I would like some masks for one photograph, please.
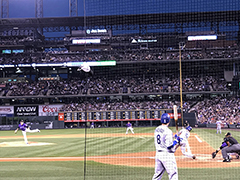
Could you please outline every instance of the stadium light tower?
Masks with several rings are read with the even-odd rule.
[[[79,0],[69,0],[69,16],[71,17],[78,16],[78,10],[77,1]]]
[[[35,0],[35,17],[38,18],[42,18],[43,16],[43,0]]]
[[[1,17],[0,18],[9,18],[9,0],[1,0],[1,7],[0,12],[1,14],[0,15]]]

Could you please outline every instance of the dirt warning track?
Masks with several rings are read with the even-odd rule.
[[[215,159],[212,159],[211,154],[214,150],[209,144],[192,132],[189,139],[189,143],[191,148],[192,153],[198,157],[194,160],[186,157],[182,155],[180,148],[176,151],[175,155],[177,163],[178,168],[211,168],[234,167],[240,167],[240,160],[233,158],[232,163],[223,163],[222,160],[221,153],[219,153]],[[92,156],[86,157],[86,161],[93,161],[106,164],[139,167],[154,167],[155,163],[155,151],[151,152],[144,152],[121,154],[117,154],[102,156]],[[0,162],[33,161],[84,161],[84,157],[33,157],[29,158],[0,158]],[[28,137],[30,138],[79,138],[84,137],[84,134],[75,134],[73,135],[34,135]],[[97,137],[126,137],[125,134],[88,134],[87,136],[92,138]],[[153,137],[153,133],[137,133],[133,135],[127,135],[130,138],[140,138]],[[0,139],[13,139],[12,135],[11,137],[0,137]],[[22,136],[15,136],[14,139],[22,138]]]

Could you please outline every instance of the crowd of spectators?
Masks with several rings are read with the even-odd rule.
[[[147,110],[154,109],[172,109],[173,107],[173,105],[178,105],[176,106],[180,107],[180,102],[176,101],[145,101],[143,102],[110,102],[100,103],[92,102],[76,103],[66,104],[58,111],[64,112],[83,111],[97,111],[116,110],[138,110],[143,109]],[[183,108],[186,112],[190,107],[190,103],[184,103],[183,106]]]
[[[35,41],[33,37],[32,36],[28,36],[25,35],[21,36],[1,36],[0,41],[0,45],[4,46],[5,45],[17,45],[24,44],[26,42],[33,42]]]
[[[72,95],[83,94],[87,94],[87,81],[81,80],[67,80],[69,81],[64,80],[62,81],[51,81],[47,82],[49,83],[48,89],[49,91],[49,95]]]
[[[64,95],[93,94],[113,94],[136,93],[165,93],[163,92],[171,93],[180,91],[180,83],[178,78],[160,78],[155,77],[149,78],[120,77],[111,78],[101,77],[97,78],[92,76],[93,77],[87,77],[83,79],[57,80],[26,82],[10,82],[6,84],[6,87],[1,94],[3,96],[9,96],[40,95]],[[182,92],[191,92],[214,91],[228,91],[227,84],[224,79],[220,80],[211,76],[207,76],[199,78],[183,78],[183,85]]]
[[[37,81],[33,82],[26,82],[8,83],[7,85],[7,89],[4,90],[6,96],[25,96],[30,95],[34,96],[39,95],[46,95],[48,91],[48,88],[50,83],[46,81],[40,81],[36,82]]]
[[[211,50],[206,51],[206,57],[207,59],[222,58],[236,58],[240,56],[240,49],[235,47],[236,48],[231,48],[219,50],[217,49],[213,50],[209,51]]]
[[[204,59],[215,59],[222,58],[226,59],[231,58],[236,58],[240,56],[240,49],[237,47],[230,47],[226,48],[222,48],[204,49],[196,49],[182,50],[181,55],[181,59],[184,60],[192,60],[197,59],[195,60]],[[179,58],[180,53],[177,51],[167,51],[166,54],[166,59],[169,60],[179,60],[180,56]]]
[[[74,52],[70,52],[66,50],[62,51],[37,52],[28,52],[16,54],[2,54],[2,57],[0,57],[0,64],[4,64],[37,63],[56,63],[88,61],[114,60],[119,61],[149,61],[172,60],[179,60],[179,50],[172,50],[170,51],[162,49],[156,48],[150,49],[139,49],[117,50],[115,49],[103,51],[92,51]],[[185,49],[181,54],[181,59],[184,60],[205,59],[224,58],[235,58],[240,56],[240,49],[236,47],[232,49],[231,48],[223,49]]]
[[[192,50],[194,51],[185,51],[181,52],[181,61],[182,60],[186,60],[201,59],[206,59],[206,57],[205,52],[204,52],[201,50],[195,51],[197,50]],[[170,52],[172,51],[166,53],[166,59],[169,60],[179,60],[180,58],[179,56],[180,54],[178,51]]]
[[[197,119],[199,124],[206,123],[204,124],[216,123],[216,121],[221,120],[223,124],[236,124],[240,123],[240,99],[238,98],[227,98],[217,97],[217,98],[205,100],[199,102],[188,111],[191,112],[196,112],[197,114]]]

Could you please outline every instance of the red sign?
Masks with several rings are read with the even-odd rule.
[[[59,113],[58,116],[58,120],[60,121],[64,121],[64,113]]]
[[[63,106],[64,105],[39,105],[39,116],[57,116],[59,111]]]
[[[169,114],[171,119],[175,118],[174,117],[174,114],[172,113],[167,113]],[[178,113],[178,119],[181,119],[181,113]]]

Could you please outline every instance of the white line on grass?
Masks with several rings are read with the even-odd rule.
[[[195,137],[201,144],[202,142],[202,141],[196,134]]]

